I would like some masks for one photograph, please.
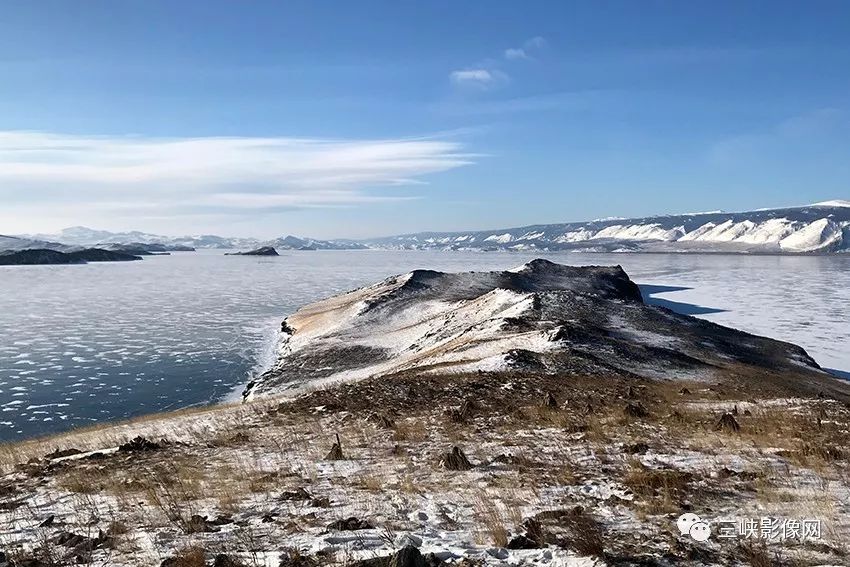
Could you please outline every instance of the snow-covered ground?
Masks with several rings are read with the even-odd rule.
[[[717,401],[720,390],[692,385],[687,395],[674,388],[627,393],[623,383],[566,385],[551,381],[559,407],[540,408],[539,382],[515,377],[498,392],[518,404],[508,411],[490,398],[494,390],[477,386],[457,392],[475,396],[470,414],[462,420],[450,419],[443,391],[454,387],[449,381],[436,390],[431,404],[412,405],[389,394],[369,404],[380,382],[334,396],[331,390],[280,409],[273,399],[155,418],[6,448],[0,455],[0,551],[26,556],[47,549],[55,559],[73,551],[56,542],[64,531],[94,539],[101,530],[112,535],[82,562],[120,567],[157,565],[192,546],[211,557],[226,553],[250,566],[275,566],[294,554],[327,564],[355,565],[358,560],[389,556],[406,544],[456,566],[470,560],[488,565],[604,566],[666,558],[674,565],[699,555],[702,565],[726,565],[767,543],[765,555],[793,556],[805,564],[842,564],[843,543],[850,534],[850,501],[843,448],[850,416],[842,405],[831,401],[776,398],[745,401],[754,391]],[[676,518],[686,510],[709,522],[716,537],[720,521],[769,518],[818,521],[822,531],[806,539],[716,538],[701,544],[676,530]],[[568,539],[532,543],[531,549],[511,549],[514,537],[531,533],[529,518],[539,518],[544,530],[567,530]],[[470,460],[471,470],[448,470],[442,452],[458,445]],[[136,436],[168,443],[147,451],[127,452],[116,447]],[[735,406],[741,432],[715,431],[716,417]],[[647,418],[624,418],[621,409],[630,400],[649,409]],[[343,459],[326,458],[336,433],[342,438]],[[71,447],[83,452],[66,457],[44,458],[46,453]],[[355,529],[341,529],[333,523],[351,517],[365,523]],[[819,452],[809,444],[817,439],[826,450],[838,446],[837,452]],[[386,424],[374,418],[377,413],[392,419]],[[566,524],[546,523],[559,516]],[[338,409],[327,409],[329,398]]]

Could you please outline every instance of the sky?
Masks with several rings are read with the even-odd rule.
[[[359,1],[291,0],[281,2],[0,0],[0,234],[49,233],[74,224],[109,230],[139,230],[170,235],[205,233],[269,238],[289,234],[321,238],[358,238],[424,231],[489,229],[620,216],[776,207],[850,197],[850,3],[839,1],[534,1]]]

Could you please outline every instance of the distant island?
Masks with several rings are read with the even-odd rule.
[[[276,251],[274,247],[266,246],[252,250],[243,252],[228,253],[224,255],[239,256],[279,256],[278,252]]]
[[[29,249],[10,252],[0,252],[0,265],[30,265],[53,264],[84,264],[90,262],[105,262],[142,260],[140,256],[119,252],[95,248],[70,252],[63,252],[47,249]]]

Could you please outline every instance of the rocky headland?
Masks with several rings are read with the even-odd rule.
[[[27,265],[50,264],[84,264],[90,262],[106,262],[142,260],[139,256],[122,252],[96,248],[64,252],[48,249],[29,249],[14,251],[0,252],[0,265]]]

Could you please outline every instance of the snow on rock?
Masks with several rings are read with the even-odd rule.
[[[495,372],[520,369],[548,373],[627,373],[661,379],[670,375],[709,378],[716,369],[732,364],[749,364],[789,373],[820,372],[815,362],[799,347],[750,335],[644,304],[639,290],[620,267],[569,267],[542,260],[536,260],[509,271],[452,273],[418,270],[306,306],[285,320],[276,364],[253,384],[245,396],[300,391],[333,383],[414,372],[433,373]]]
[[[841,242],[843,233],[842,228],[830,219],[824,218],[809,225],[797,231],[781,240],[780,245],[783,250],[799,252],[807,252],[827,248],[834,244]]]
[[[596,233],[593,238],[600,239],[605,238],[609,238],[625,240],[650,240],[673,241],[677,240],[684,235],[684,227],[675,227],[669,230],[665,229],[658,223],[645,225],[616,225],[610,226]]]
[[[498,235],[491,235],[484,239],[487,242],[492,242],[505,243],[513,241],[513,236],[509,233]]]
[[[831,200],[815,203],[810,206],[821,207],[850,207],[850,200]]]
[[[583,222],[530,226],[482,232],[427,234],[428,241],[410,244],[412,235],[374,239],[366,243],[374,247],[456,248],[459,242],[466,248],[522,250],[532,249],[606,252],[622,251],[635,252],[692,252],[784,253],[829,253],[850,251],[850,238],[845,234],[837,237],[832,230],[822,235],[821,242],[805,238],[802,234],[780,246],[781,241],[802,230],[821,232],[821,221],[826,218],[846,229],[850,226],[850,200],[832,200],[800,207],[770,208],[741,212],[717,211],[625,219],[612,217]],[[797,239],[807,240],[803,245],[796,244]]]

